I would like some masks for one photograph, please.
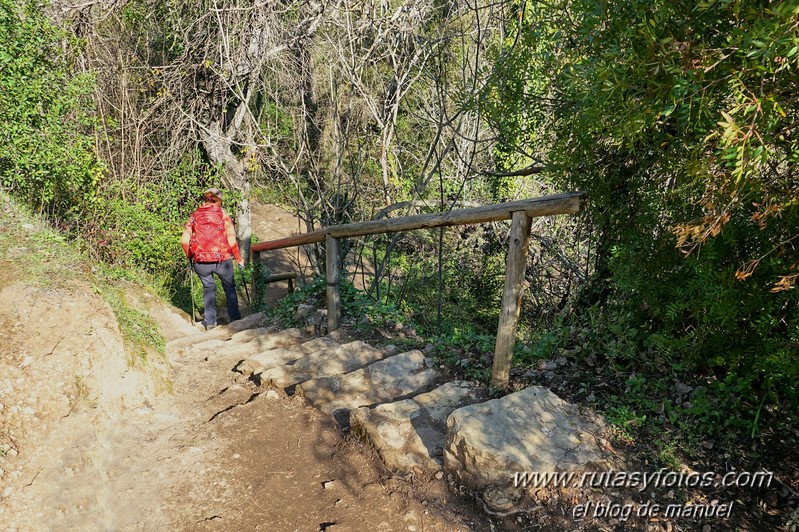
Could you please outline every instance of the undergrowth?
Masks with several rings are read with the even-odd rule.
[[[393,306],[371,298],[366,294],[356,289],[350,281],[346,280],[341,283],[340,288],[342,323],[356,333],[362,333],[376,328],[393,327],[398,323],[402,324],[406,322],[407,317]],[[300,304],[311,305],[315,307],[324,307],[326,298],[326,281],[324,277],[317,276],[291,294],[282,299],[277,305],[268,311],[268,315],[279,320],[283,326],[294,327],[302,325],[302,319],[297,314],[296,310]]]
[[[95,286],[95,291],[101,295],[113,312],[116,318],[123,338],[129,366],[134,367],[142,367],[146,365],[150,354],[154,353],[163,358],[166,358],[165,342],[157,322],[148,314],[132,307],[127,303],[124,291],[106,286]]]

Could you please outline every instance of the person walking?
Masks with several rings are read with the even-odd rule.
[[[204,202],[190,217],[185,225],[181,240],[182,247],[194,270],[200,278],[203,288],[204,315],[203,324],[206,330],[214,328],[217,324],[215,275],[220,279],[225,294],[228,315],[231,321],[241,319],[234,279],[234,268],[233,259],[242,267],[244,263],[239,249],[232,220],[222,209],[222,192],[216,188],[211,188],[204,192]]]

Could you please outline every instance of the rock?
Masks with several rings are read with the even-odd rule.
[[[678,382],[674,387],[675,395],[680,396],[686,396],[692,392],[694,388],[690,386],[680,382]]]
[[[320,328],[327,323],[327,309],[321,309],[308,316],[305,320],[306,325],[310,327]]]
[[[249,376],[254,373],[259,372],[263,370],[261,364],[254,360],[247,359],[240,362],[235,366],[234,371],[235,371],[245,376]]]
[[[268,334],[268,329],[261,327],[254,329],[248,329],[237,332],[233,334],[229,340],[230,343],[245,343],[250,341],[263,335]]]
[[[236,356],[258,359],[257,354],[267,351],[283,348],[294,347],[302,340],[302,333],[297,329],[288,329],[277,333],[261,334],[246,342],[242,343],[232,343],[219,340],[211,341],[194,346],[194,349],[203,349],[211,351],[218,351],[223,352],[225,356],[235,357]]]
[[[341,346],[337,343],[326,338],[318,338],[299,345],[284,348],[267,350],[262,352],[251,355],[246,361],[251,367],[258,367],[253,371],[253,375],[262,383],[268,382],[268,377],[263,373],[268,370],[289,364],[301,359],[322,349],[335,349]]]
[[[268,385],[282,388],[289,387],[316,377],[343,374],[351,372],[388,356],[382,351],[376,349],[361,341],[356,341],[341,345],[334,345],[296,360],[293,364],[276,367],[263,371],[260,375],[261,381]]]
[[[266,315],[262,312],[255,313],[233,322],[228,325],[227,328],[233,331],[242,331],[246,329],[251,329],[261,327],[265,324],[267,320]]]
[[[301,344],[302,351],[306,354],[311,354],[320,350],[332,347],[338,347],[340,344],[335,336],[332,335],[313,339]]]
[[[314,312],[315,306],[307,304],[299,304],[294,314],[293,319],[296,321],[300,321],[308,316]]]
[[[166,342],[166,347],[167,351],[173,352],[190,346],[196,348],[197,345],[206,343],[210,340],[223,340],[230,337],[231,333],[225,326],[220,326],[210,330],[200,333],[177,338],[177,339]]]
[[[297,386],[296,394],[306,398],[315,406],[325,412],[340,416],[346,415],[352,409],[363,406],[382,403],[403,398],[430,388],[435,382],[439,375],[437,371],[429,368],[429,363],[420,351],[414,350],[386,358],[359,370],[343,375],[330,376],[313,379]]]
[[[395,471],[418,470],[432,473],[440,470],[440,463],[435,459],[446,440],[446,420],[450,413],[458,408],[481,400],[485,397],[482,390],[465,381],[455,381],[443,385],[429,392],[418,395],[411,399],[380,405],[372,408],[362,407],[350,413],[350,424],[352,432],[374,447],[389,468]]]
[[[519,497],[518,490],[515,494],[508,487],[489,486],[482,495],[482,500],[488,508],[496,512],[506,512],[512,509],[518,501]]]
[[[447,420],[447,433],[444,457],[445,469],[457,476],[468,486],[478,489],[497,484],[507,484],[515,472],[591,471],[612,469],[611,459],[597,441],[606,430],[606,424],[598,417],[582,413],[577,406],[567,403],[545,388],[534,386],[501,398],[461,408],[453,412]]]
[[[549,360],[541,360],[538,365],[538,369],[544,371],[552,371],[556,369],[557,365],[555,361]]]
[[[265,398],[270,399],[280,399],[280,396],[278,392],[274,390],[268,390],[264,395]]]

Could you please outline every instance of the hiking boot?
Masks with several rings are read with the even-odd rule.
[[[209,324],[205,323],[203,323],[203,325],[206,331],[210,330],[216,327],[216,323]]]

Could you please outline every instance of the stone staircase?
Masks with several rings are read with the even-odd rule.
[[[348,341],[339,333],[306,340],[296,328],[272,333],[260,327],[233,333],[214,332],[218,337],[198,342],[192,348],[211,351],[225,349],[226,354],[234,353],[242,357],[235,370],[266,389],[274,389],[305,398],[310,405],[333,416],[344,430],[349,430],[355,419],[354,434],[374,446],[390,469],[397,471],[434,474],[442,469],[446,430],[446,418],[457,408],[480,401],[484,396],[479,387],[464,382],[446,383],[431,359],[418,350],[401,352],[394,345],[377,349],[362,341]]]
[[[167,349],[177,351],[190,349],[212,355],[219,352],[241,358],[234,370],[273,396],[277,390],[305,398],[310,405],[335,417],[340,426],[374,447],[390,470],[397,472],[440,477],[445,469],[475,489],[510,481],[515,472],[573,469],[604,469],[608,467],[608,454],[602,451],[604,424],[564,402],[545,388],[535,387],[486,402],[487,390],[469,382],[446,380],[440,368],[420,350],[401,351],[393,346],[377,349],[361,341],[350,341],[339,331],[319,338],[308,338],[298,329],[276,330],[264,327],[264,316],[256,314],[205,333],[194,332],[167,342]]]

